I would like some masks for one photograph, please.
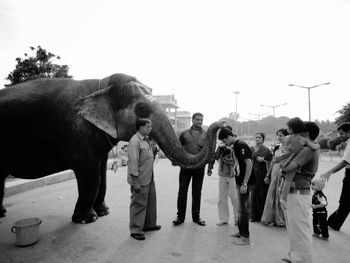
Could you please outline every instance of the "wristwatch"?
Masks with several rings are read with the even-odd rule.
[[[243,182],[242,185],[243,186],[247,186],[247,183]]]

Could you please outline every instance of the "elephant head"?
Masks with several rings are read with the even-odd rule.
[[[165,110],[162,105],[155,100],[151,95],[151,89],[137,80],[136,78],[122,74],[115,74],[99,81],[99,90],[91,94],[84,98],[79,99],[76,103],[80,115],[85,119],[106,133],[117,141],[129,141],[132,136],[136,131],[135,122],[137,118],[149,118],[152,122],[152,130],[151,137],[154,138],[167,157],[174,163],[184,168],[194,168],[203,167],[212,157],[215,151],[216,137],[217,130],[222,127],[222,122],[213,123],[209,128],[207,132],[206,143],[201,152],[195,155],[188,153],[182,146],[176,135]]]

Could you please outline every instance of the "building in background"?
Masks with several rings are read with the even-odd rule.
[[[192,115],[191,114],[189,111],[177,111],[176,122],[177,123],[176,127],[177,127],[175,130],[178,135],[183,131],[190,128],[192,123],[191,122]]]
[[[164,108],[176,133],[178,134],[182,131],[189,128],[191,125],[191,113],[187,111],[178,111],[179,106],[177,105],[177,101],[175,98],[174,94],[172,95],[155,95],[153,96]]]

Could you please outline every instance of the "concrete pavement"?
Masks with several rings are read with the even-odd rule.
[[[187,218],[184,224],[176,227],[172,226],[171,221],[176,217],[176,204],[179,168],[172,166],[168,160],[160,159],[155,165],[155,176],[157,190],[158,222],[162,227],[161,231],[146,233],[146,241],[137,241],[131,238],[128,230],[130,191],[126,179],[126,168],[122,167],[115,173],[108,171],[108,187],[106,201],[110,208],[110,215],[100,218],[94,223],[86,225],[75,224],[71,222],[71,217],[77,197],[77,188],[75,180],[68,180],[8,195],[5,199],[5,206],[8,211],[7,217],[0,219],[0,262],[109,262],[244,262],[265,263],[282,262],[280,258],[288,252],[288,238],[284,228],[262,226],[260,223],[250,223],[251,241],[253,245],[242,247],[234,245],[230,236],[233,231],[233,225],[231,221],[228,225],[217,227],[217,213],[218,177],[215,172],[211,177],[205,177],[203,188],[201,217],[207,221],[207,226],[202,227],[192,223],[190,214],[191,204],[191,197],[189,193]],[[350,222],[348,218],[341,231],[337,232],[330,230],[330,241],[325,241],[314,238],[315,262],[322,263],[331,262],[338,263],[349,262],[350,254],[349,244],[350,238]],[[20,248],[15,245],[15,236],[10,230],[14,222],[28,217],[40,217],[43,221],[40,227],[40,239],[38,243],[30,247]],[[343,172],[333,175],[325,190],[329,202],[328,211],[333,212],[338,202]],[[321,160],[319,171],[324,171],[336,163],[329,160]]]

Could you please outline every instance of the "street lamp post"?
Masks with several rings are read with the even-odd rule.
[[[249,113],[249,114],[257,116],[257,120],[260,121],[260,116],[262,116],[268,114],[268,113],[257,114],[255,113]]]
[[[240,93],[239,91],[233,91],[233,94],[235,94],[235,101],[236,105],[235,103],[236,108],[235,110],[235,114],[236,128],[235,127],[236,135],[238,131],[237,128],[237,122],[239,117],[238,110],[237,98]]]
[[[273,117],[275,117],[275,108],[279,107],[280,106],[286,105],[288,103],[282,103],[284,104],[272,105],[267,105],[261,104],[261,106],[269,107],[273,109]]]
[[[269,113],[256,114],[258,113],[249,113],[249,114],[257,116],[257,128],[259,131],[260,127],[259,128],[260,125],[260,116],[268,114]]]
[[[304,88],[308,89],[308,100],[309,116],[309,121],[311,121],[311,109],[310,94],[310,89],[325,85],[329,85],[331,83],[329,82],[321,84],[320,84],[313,86],[306,87],[306,86],[297,85],[293,84],[289,84],[289,86],[294,86],[302,88]]]

